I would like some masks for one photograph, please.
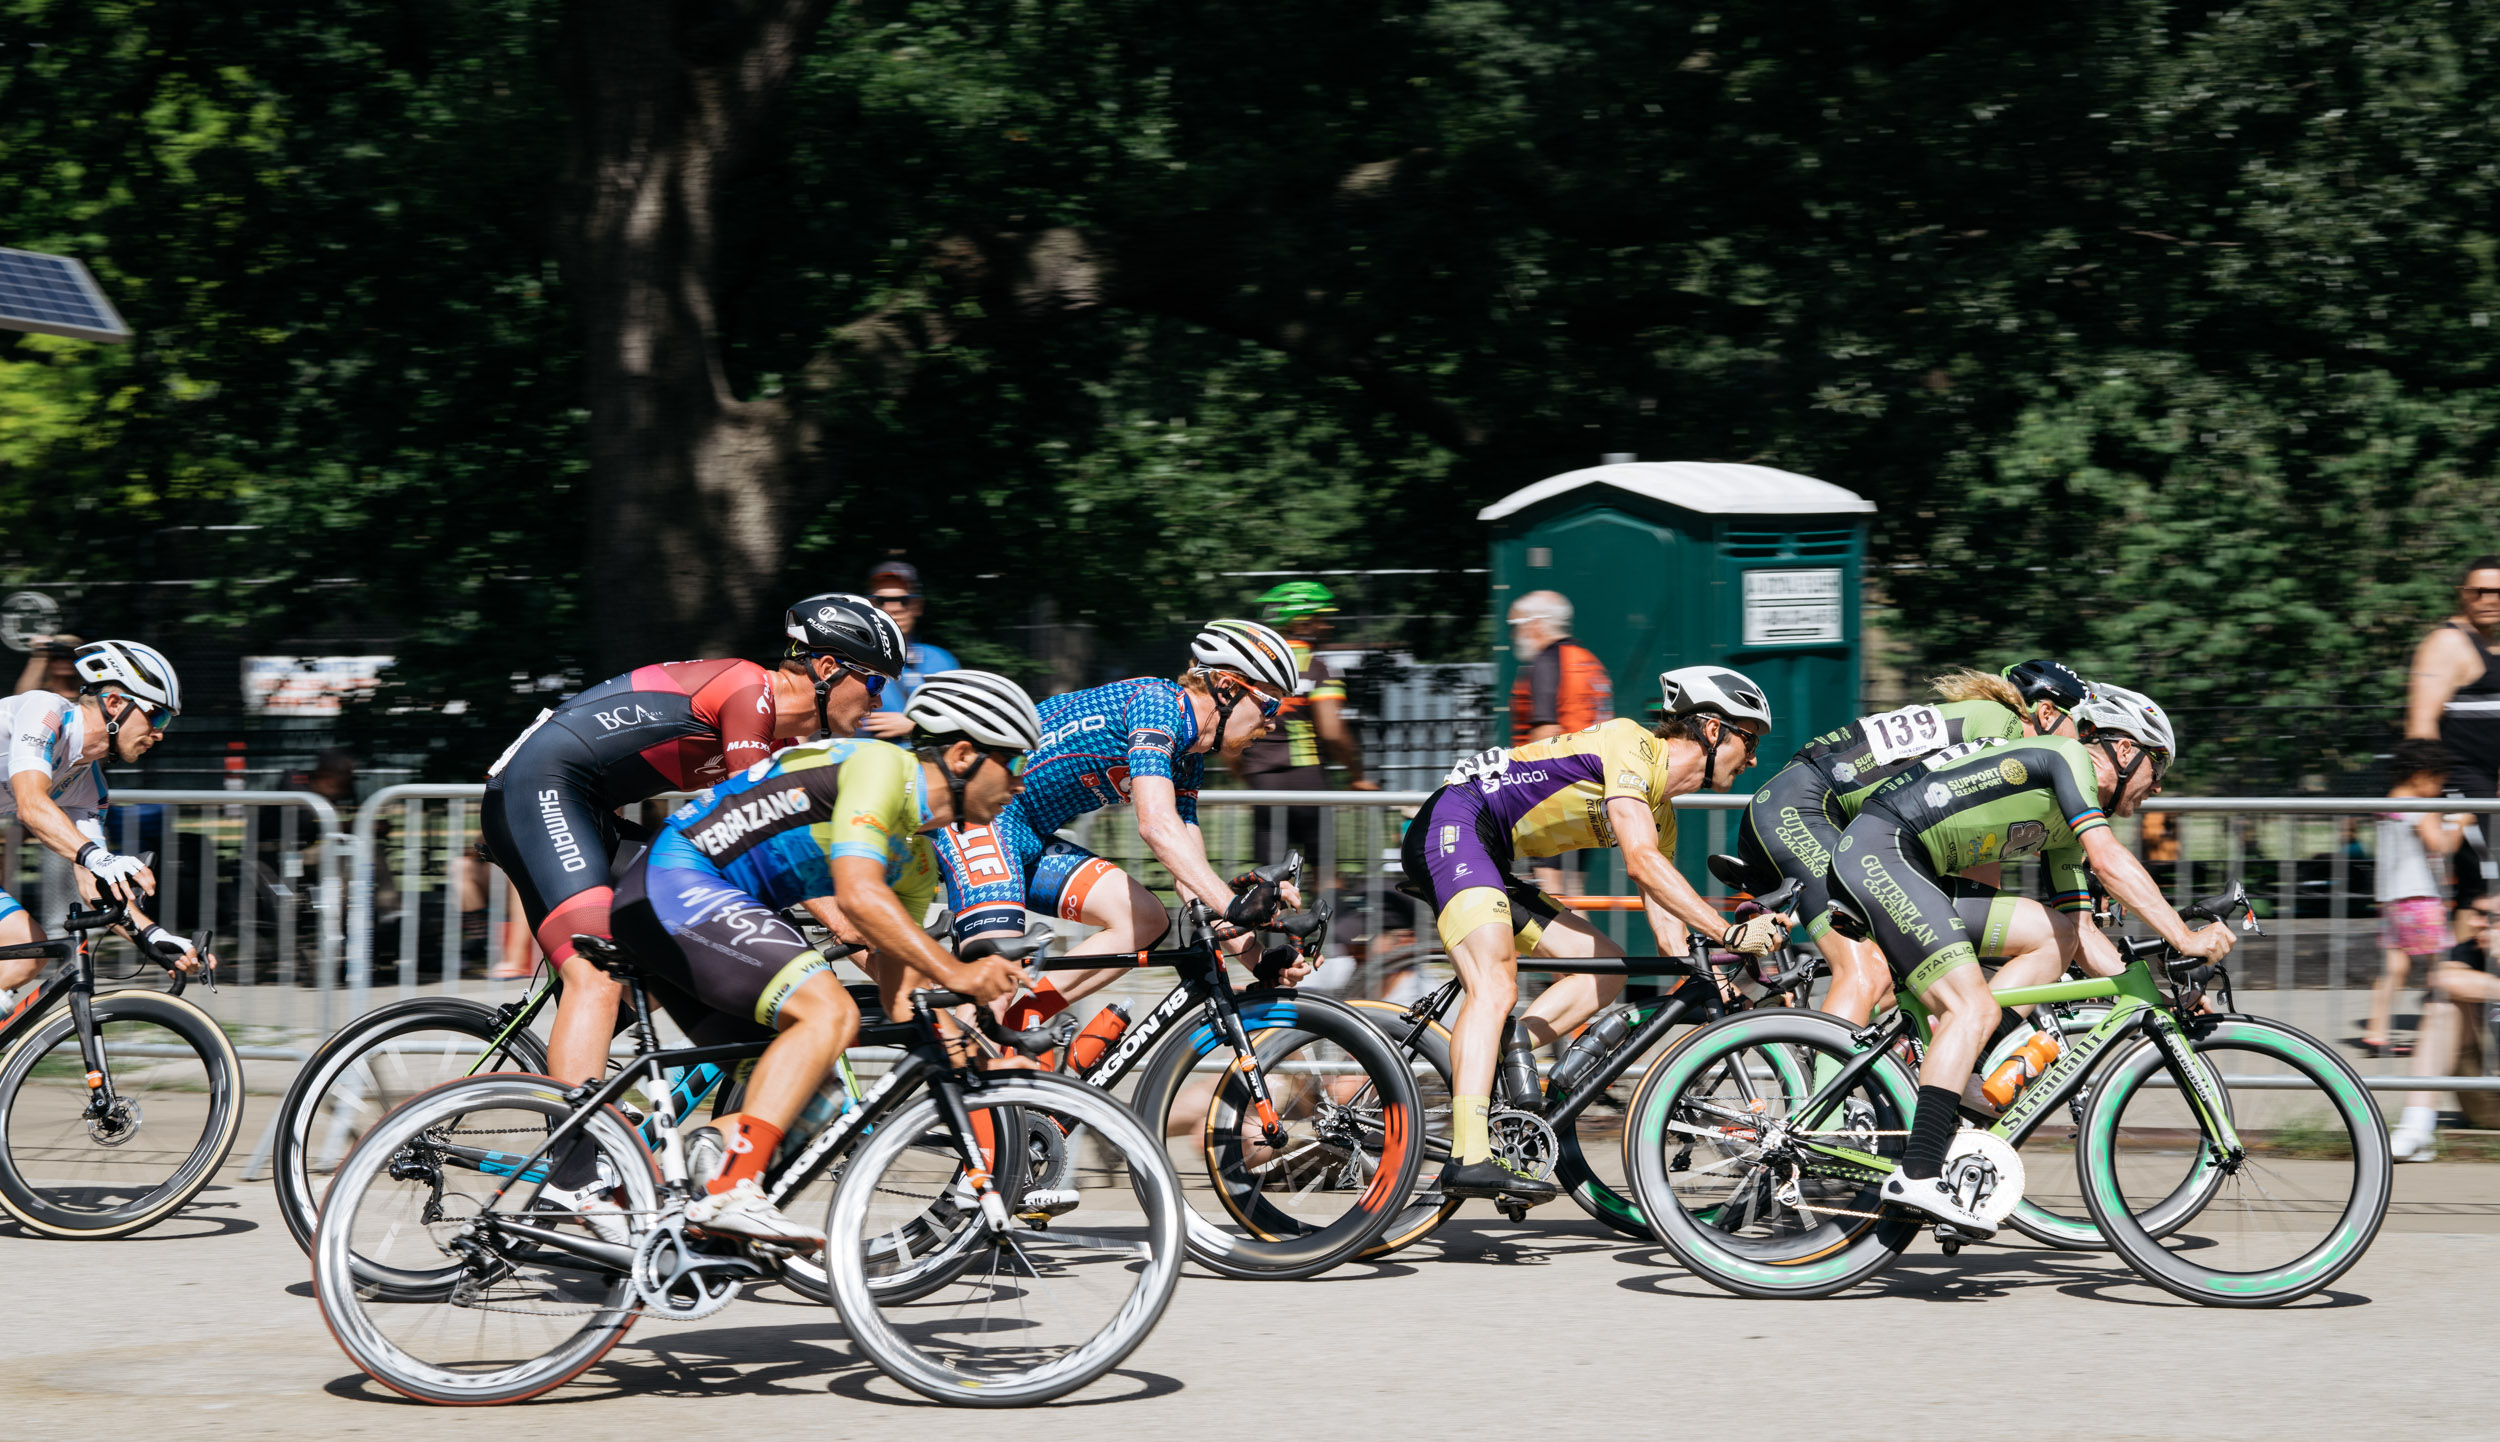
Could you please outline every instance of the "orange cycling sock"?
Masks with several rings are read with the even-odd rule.
[[[1011,1002],[1006,1009],[1003,1020],[1008,1028],[1019,1030],[1030,1029],[1054,1017],[1071,1004],[1070,999],[1063,995],[1047,976],[1036,981],[1030,993]]]
[[[717,1119],[711,1127],[722,1134],[726,1143],[727,1157],[721,1172],[706,1185],[707,1194],[718,1194],[728,1191],[744,1178],[759,1178],[783,1138],[784,1130],[743,1113],[734,1113]]]

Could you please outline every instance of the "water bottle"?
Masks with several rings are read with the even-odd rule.
[[[2043,1073],[2060,1055],[2062,1048],[2057,1035],[2044,1031],[2036,1031],[2027,1042],[1990,1073],[1981,1087],[1982,1093],[1992,1105],[2001,1110],[2010,1104],[2023,1088]]]
[[[1512,1106],[1527,1110],[1542,1111],[1542,1087],[1532,1048],[1522,1039],[1515,1039],[1505,1051],[1499,1069],[1499,1089]]]
[[[796,1155],[837,1116],[848,1109],[848,1100],[838,1068],[828,1074],[826,1081],[809,1099],[776,1150],[773,1164],[777,1167]]]
[[[1573,1042],[1550,1072],[1550,1082],[1555,1093],[1567,1094],[1592,1072],[1605,1055],[1624,1041],[1632,1031],[1632,1013],[1629,1007],[1617,1007],[1600,1014]]]
[[[1069,1043],[1069,1056],[1073,1068],[1081,1072],[1095,1066],[1126,1031],[1130,1022],[1130,1011],[1124,1004],[1113,1003],[1094,1015]]]

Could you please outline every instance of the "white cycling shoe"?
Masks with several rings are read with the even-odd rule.
[[[1979,1239],[1991,1238],[1998,1230],[1997,1224],[1968,1209],[1943,1183],[1941,1178],[1910,1179],[1895,1171],[1883,1184],[1879,1195],[1884,1202],[1908,1208]]]
[[[2437,1156],[2437,1113],[2435,1109],[2408,1106],[2390,1136],[2392,1160],[2398,1163],[2435,1161]]]
[[[1017,1216],[1027,1220],[1053,1218],[1074,1210],[1081,1200],[1079,1193],[1073,1189],[1061,1188],[1045,1189],[1037,1188],[1025,1192],[1019,1202]]]
[[[686,1221],[709,1232],[808,1251],[819,1250],[827,1243],[824,1233],[783,1213],[767,1200],[760,1185],[752,1178],[743,1178],[727,1191],[705,1196],[687,1206]]]
[[[629,1218],[613,1199],[616,1183],[605,1156],[600,1156],[595,1179],[577,1189],[548,1184],[542,1185],[535,1199],[536,1208],[544,1211],[569,1213],[602,1241],[618,1246],[631,1246],[633,1239]]]

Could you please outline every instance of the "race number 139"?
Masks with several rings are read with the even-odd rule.
[[[1883,766],[1925,755],[1945,746],[1949,739],[1945,720],[1934,706],[1913,705],[1892,711],[1861,717],[1859,724],[1869,743],[1872,763]]]

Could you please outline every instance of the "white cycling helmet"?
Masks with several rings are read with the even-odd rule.
[[[181,709],[178,676],[161,652],[144,643],[109,639],[86,644],[74,653],[74,667],[86,693],[108,686],[119,689],[150,708],[178,714]]]
[[[1773,723],[1771,708],[1761,688],[1741,673],[1721,666],[1698,665],[1667,670],[1659,675],[1663,713],[1669,716],[1711,714],[1731,720],[1755,723],[1767,733]]]
[[[930,740],[967,739],[986,747],[1023,752],[1038,747],[1042,728],[1035,703],[1021,687],[1006,677],[984,671],[963,669],[930,674],[911,693],[903,714]]]
[[[1190,652],[1199,667],[1233,671],[1281,696],[1292,696],[1300,686],[1300,668],[1290,644],[1281,633],[1262,623],[1239,619],[1211,620],[1193,639]]]
[[[2087,743],[2109,734],[2133,739],[2154,756],[2157,780],[2162,776],[2177,753],[2176,732],[2164,709],[2142,693],[2103,683],[2093,683],[2084,700],[2072,710],[2079,734]]]

